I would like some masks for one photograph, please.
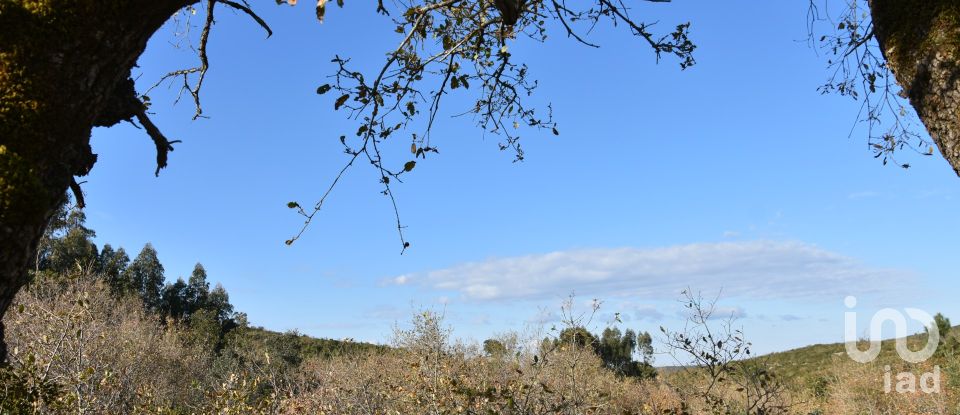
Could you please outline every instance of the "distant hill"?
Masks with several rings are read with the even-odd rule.
[[[273,331],[260,327],[249,327],[246,336],[253,341],[263,344],[277,343],[281,342],[295,349],[300,358],[304,359],[317,358],[329,358],[374,351],[379,352],[390,350],[388,346],[348,340],[339,340],[323,338],[317,338],[295,332],[288,332],[284,333]]]
[[[831,368],[835,365],[836,359],[847,359],[844,343],[816,344],[785,351],[772,353],[755,357],[749,360],[761,360],[779,376],[801,382],[807,382],[830,374]],[[895,351],[895,339],[888,339],[881,342],[881,352],[875,364],[883,365],[888,364],[895,365],[901,362]],[[926,334],[918,333],[907,337],[908,347],[912,350],[917,350],[923,347],[926,341]],[[667,366],[658,368],[659,373],[668,374],[683,370],[684,366]],[[955,326],[951,331],[951,336],[956,336],[959,326]],[[861,345],[861,349],[865,349],[867,345]]]
[[[830,344],[817,344],[786,351],[768,354],[753,359],[764,359],[773,370],[781,376],[800,380],[811,379],[829,374],[830,369],[835,359],[849,359],[846,352],[844,343],[834,343]],[[889,364],[895,366],[902,362],[895,350],[895,339],[889,339],[881,342],[881,352],[874,364],[883,365]],[[926,334],[918,333],[907,337],[908,347],[912,350],[918,350],[926,344]],[[960,331],[957,326],[951,329],[951,337]],[[863,344],[860,349],[865,349],[867,345]]]

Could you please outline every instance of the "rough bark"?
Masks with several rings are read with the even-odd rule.
[[[130,70],[144,49],[147,41],[174,12],[195,1],[182,0],[0,0],[0,149],[0,320],[6,312],[18,291],[26,282],[37,245],[48,221],[76,176],[86,175],[97,160],[89,145],[91,129],[95,125],[111,125],[135,114],[137,108],[129,108],[132,83],[128,82]],[[0,340],[0,358],[6,358],[6,344]],[[0,339],[4,332],[0,323]]]
[[[875,35],[889,67],[944,157],[950,163],[956,174],[960,175],[960,3],[956,0],[869,0]]]

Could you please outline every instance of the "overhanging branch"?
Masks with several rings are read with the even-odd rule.
[[[174,150],[172,145],[181,141],[167,139],[155,124],[151,121],[146,112],[146,107],[136,93],[133,80],[129,78],[118,86],[108,100],[107,104],[93,125],[100,126],[111,126],[123,121],[132,122],[134,117],[141,124],[156,146],[156,165],[155,175],[159,176],[159,170],[167,166],[168,153]],[[82,200],[82,196],[79,191],[79,185],[74,182],[70,186],[77,195],[78,205]]]

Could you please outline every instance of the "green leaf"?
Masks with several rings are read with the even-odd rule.
[[[407,172],[413,170],[416,164],[416,161],[408,161],[404,166],[404,171]]]
[[[289,246],[290,244],[291,246],[294,241],[293,239],[289,239],[285,241],[285,244]]]
[[[341,106],[343,106],[345,102],[349,99],[349,94],[344,94],[336,100],[335,105],[335,110],[339,110]]]
[[[552,131],[554,135],[559,135],[559,132],[555,126],[553,129],[552,127]]]
[[[326,93],[326,92],[330,91],[332,87],[328,84],[325,84],[317,88],[316,93],[321,95]]]
[[[288,201],[287,207],[293,209],[299,207],[299,205],[297,202],[293,201],[289,202]]]

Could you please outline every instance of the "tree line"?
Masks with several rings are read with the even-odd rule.
[[[280,333],[249,325],[246,314],[235,310],[224,287],[218,282],[211,287],[206,269],[201,263],[196,263],[188,279],[180,277],[172,282],[167,281],[165,268],[159,259],[157,250],[148,242],[132,260],[125,249],[106,243],[100,249],[93,241],[97,233],[86,225],[86,216],[83,210],[71,205],[68,200],[58,209],[40,243],[36,255],[36,264],[31,273],[31,285],[37,286],[52,283],[68,286],[76,276],[91,275],[108,287],[110,294],[117,298],[131,296],[139,299],[147,313],[156,317],[160,322],[188,328],[195,340],[206,343],[217,353],[225,353],[229,337],[246,338],[254,344],[262,345],[290,362],[299,362],[308,357],[329,357],[370,350],[383,350],[381,346],[366,343],[350,342],[305,336],[295,331]]]
[[[173,282],[166,282],[165,269],[158,257],[157,250],[148,242],[132,260],[123,247],[115,248],[107,242],[100,250],[93,241],[96,232],[86,226],[86,216],[83,211],[64,203],[55,215],[42,239],[36,255],[36,263],[32,279],[64,279],[77,274],[88,273],[96,276],[108,286],[112,294],[119,296],[134,295],[141,300],[145,309],[161,318],[187,324],[196,320],[214,324],[220,327],[220,332],[225,332],[238,325],[237,320],[245,320],[243,313],[236,313],[225,288],[218,283],[211,287],[206,270],[201,263],[197,263],[186,281],[181,277]]]
[[[582,326],[578,325],[564,328],[555,338],[548,337],[543,339],[540,345],[540,354],[544,355],[552,351],[573,348],[590,351],[600,359],[603,367],[620,376],[642,379],[651,379],[656,377],[657,371],[652,365],[654,361],[653,337],[647,332],[637,332],[631,329],[621,330],[615,327],[606,327],[599,337]],[[501,358],[509,354],[509,348],[500,340],[491,338],[483,341],[483,350],[486,355],[493,358]]]

